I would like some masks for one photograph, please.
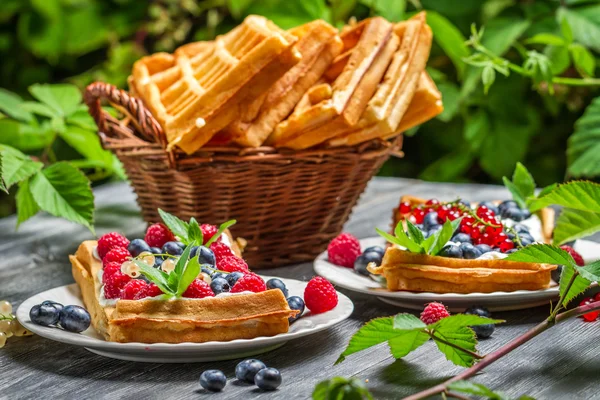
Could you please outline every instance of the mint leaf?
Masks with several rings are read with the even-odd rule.
[[[516,252],[509,255],[505,260],[510,261],[516,261],[534,263],[539,263],[559,265],[570,265],[574,267],[576,265],[571,255],[567,252],[555,246],[546,244],[533,244],[520,249]]]
[[[164,223],[174,235],[178,237],[186,246],[189,242],[188,233],[188,224],[175,216],[164,211],[159,208],[158,211],[160,216]]]
[[[17,208],[17,229],[19,225],[38,213],[39,209],[38,205],[33,198],[29,186],[29,180],[27,179],[19,183],[19,188],[15,196]]]
[[[217,231],[204,245],[204,246],[209,247],[213,243],[219,239],[225,230],[234,225],[238,221],[234,220],[230,220],[225,222],[220,225]]]
[[[139,260],[134,259],[133,262],[140,268],[140,272],[150,281],[158,286],[161,291],[166,294],[171,295],[175,294],[170,288],[167,281],[167,274],[162,271],[162,270],[154,268]]]
[[[572,181],[558,186],[548,194],[532,201],[530,205],[530,210],[535,211],[551,205],[557,205],[582,211],[600,213],[600,184],[586,181]]]
[[[451,383],[448,387],[450,391],[463,393],[478,396],[485,397],[492,400],[501,400],[505,399],[504,395],[500,393],[491,390],[485,386],[481,384],[473,383],[465,380],[462,380]]]
[[[454,345],[472,352],[476,352],[476,346],[477,342],[475,333],[472,329],[466,326],[458,327],[441,325],[436,328],[432,337],[440,351],[445,355],[447,359],[457,365],[465,367],[469,367],[473,365],[475,361],[474,356],[468,353],[444,343],[436,339],[441,339]]]
[[[192,243],[187,246],[179,258],[174,269],[171,274],[173,274],[174,273],[178,280],[179,281],[180,280],[185,268],[187,262],[188,262],[192,247],[196,246],[197,242],[193,241]]]
[[[94,207],[94,196],[88,179],[81,171],[65,162],[60,162],[52,165],[34,175],[30,181],[30,193],[40,209],[54,215],[85,226],[93,233]]]
[[[428,326],[429,329],[437,329],[440,327],[451,330],[456,328],[490,324],[496,324],[505,322],[504,320],[500,320],[487,318],[469,314],[456,314],[442,319],[435,323]]]
[[[29,87],[29,90],[32,96],[49,107],[53,111],[60,116],[64,117],[73,114],[78,108],[82,100],[81,92],[79,90],[76,86],[69,84],[35,84]]]
[[[0,145],[0,153],[2,157],[2,178],[4,185],[7,190],[14,184],[24,180],[35,174],[42,169],[44,163],[34,161],[28,156],[16,149],[5,145]]]
[[[376,232],[381,236],[391,243],[404,247],[409,251],[417,253],[422,253],[422,247],[413,241],[406,235],[402,229],[402,224],[403,223],[399,222],[396,231],[396,236],[394,236],[377,228],[376,227]],[[400,230],[398,230],[398,226],[400,226]]]
[[[0,111],[12,118],[21,121],[25,122],[29,122],[33,120],[34,116],[26,110],[22,108],[23,101],[21,97],[16,94],[1,88],[0,89]]]
[[[526,199],[522,197],[520,192],[518,188],[507,178],[503,176],[503,182],[506,188],[508,189],[512,196],[514,201],[522,208],[527,208],[527,204]]]
[[[535,194],[535,181],[524,165],[517,161],[516,167],[513,174],[512,181],[505,177],[503,177],[503,182],[512,195],[514,200],[518,203],[521,208],[527,208],[527,199]]]
[[[409,238],[417,244],[420,245],[424,241],[424,237],[423,234],[419,228],[418,228],[408,220],[406,220]]]
[[[201,268],[197,257],[194,257],[187,262],[183,271],[180,275],[176,294],[178,297],[182,295],[196,278],[199,275]]]
[[[203,242],[203,234],[199,225],[195,218],[192,217],[188,225],[188,240],[191,241],[195,241],[198,243],[202,244]]]
[[[429,237],[423,244],[423,248],[424,247],[427,254],[436,256],[452,237],[454,233],[458,228],[463,217],[451,221],[447,220],[442,227],[442,228]]]
[[[335,377],[321,382],[317,384],[312,394],[312,400],[340,400],[344,399],[353,400],[372,400],[373,398],[364,383],[364,382],[356,378],[351,378]]]
[[[575,298],[586,290],[590,286],[591,282],[579,275],[576,276],[575,279],[568,292],[566,292],[568,286],[576,271],[574,266],[570,265],[563,265],[559,285],[559,293],[561,298],[563,299],[562,304],[565,307]]]
[[[553,234],[553,243],[560,245],[561,244],[591,235],[600,230],[600,213],[597,213],[564,208],[561,212],[556,222]]]

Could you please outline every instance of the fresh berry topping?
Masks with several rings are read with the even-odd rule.
[[[114,248],[120,247],[126,249],[130,243],[128,239],[116,232],[111,232],[104,235],[98,240],[97,250],[100,260],[104,258],[108,252]]]
[[[117,262],[110,262],[104,264],[103,274],[102,279],[103,283],[105,284],[108,278],[108,277],[112,276],[115,272],[120,272],[121,270],[121,263]]]
[[[452,244],[447,244],[440,250],[439,255],[439,256],[443,257],[454,258],[461,258],[463,257],[463,253],[460,246],[459,246]]]
[[[104,287],[104,295],[106,299],[114,299],[119,298],[122,289],[132,278],[124,274],[119,270],[114,272],[113,274],[106,277]]]
[[[200,379],[200,385],[205,389],[214,392],[221,391],[225,387],[227,379],[225,375],[222,371],[218,370],[206,370],[201,374]]]
[[[263,279],[259,276],[253,273],[249,272],[240,278],[231,289],[231,293],[237,293],[245,291],[249,291],[257,293],[262,292],[267,290],[266,285]]]
[[[360,243],[356,237],[348,233],[342,233],[335,238],[329,243],[327,251],[328,251],[328,258],[331,263],[348,268],[352,268],[357,257],[361,254]]]
[[[600,311],[592,311],[582,316],[585,322],[592,322],[596,320],[600,314]],[[586,297],[588,298],[585,298],[581,301],[580,306],[584,306],[593,303],[595,300],[592,298]]]
[[[436,302],[428,303],[423,312],[422,312],[420,316],[421,321],[428,325],[435,323],[442,319],[447,317],[450,315],[444,305],[440,303]]]
[[[230,247],[228,247],[225,243],[217,241],[211,244],[210,248],[213,252],[213,253],[215,257],[217,267],[218,266],[221,258],[225,256],[229,256],[234,255]]]
[[[162,248],[164,244],[170,241],[174,241],[175,238],[171,231],[162,223],[157,223],[148,227],[145,237],[145,241],[149,246]]]
[[[313,313],[322,313],[330,310],[336,307],[338,303],[338,296],[336,291],[332,284],[329,281],[322,277],[317,276],[310,280],[307,285],[304,292],[304,300],[307,308]]]
[[[46,326],[55,325],[59,320],[60,312],[57,308],[52,305],[46,304],[39,304],[41,305],[36,305],[31,308],[29,314],[31,322],[38,325]]]
[[[132,256],[127,249],[121,247],[117,247],[112,249],[106,254],[102,260],[104,266],[112,262],[116,262],[120,264],[128,260]]]
[[[418,208],[413,211],[412,216],[414,220],[414,223],[418,224],[422,224],[425,216],[425,212],[423,209],[419,208]],[[450,220],[450,215],[448,217]]]
[[[197,255],[199,264],[207,264],[213,267],[216,265],[216,260],[214,252],[210,249],[204,246],[193,246],[190,252],[190,258],[196,257]]]
[[[217,269],[228,272],[248,272],[249,268],[246,262],[241,258],[234,255],[226,256],[221,257],[217,265]]]
[[[132,240],[128,247],[128,250],[133,257],[136,257],[143,252],[153,252],[150,246],[142,239],[137,238],[139,239],[136,239]],[[160,254],[160,248],[159,250],[158,248],[159,252]]]
[[[208,224],[202,224],[200,228],[203,234],[203,244],[207,243],[213,236],[217,233],[218,229],[216,226]],[[220,236],[216,241],[221,241],[221,240]]]
[[[135,279],[128,282],[122,289],[120,295],[120,299],[133,300],[135,297],[147,284],[146,282],[140,279]]]
[[[300,318],[305,309],[305,304],[302,298],[298,296],[292,296],[288,298],[287,299],[288,304],[290,308],[290,309],[299,311],[299,313],[292,317],[288,318],[289,322],[291,323]]]
[[[567,251],[573,258],[575,262],[578,266],[582,266],[585,264],[583,259],[581,255],[570,246],[566,245],[562,245],[564,246],[560,246],[561,249]]]
[[[225,276],[225,278],[228,282],[231,288],[232,287],[233,287],[238,280],[244,275],[242,272],[233,272]]]
[[[79,333],[84,331],[90,327],[91,321],[91,317],[88,311],[82,307],[74,305],[67,305],[60,313],[60,318],[59,323],[62,328],[67,331],[72,332]]]
[[[180,246],[178,242],[174,241],[169,241],[164,244],[162,248],[162,252],[168,254],[176,256],[180,256],[183,252],[183,248]]]
[[[64,307],[63,304],[50,300],[47,300],[43,302],[42,301],[41,305],[51,305],[55,307],[60,312],[62,311]],[[12,312],[7,312],[3,314],[6,315],[7,315],[11,313]]]
[[[267,281],[266,284],[267,289],[279,289],[283,293],[286,298],[288,297],[288,290],[286,286],[283,281],[277,278],[272,278]]]
[[[214,297],[215,295],[211,288],[209,284],[204,281],[200,279],[195,279],[186,290],[183,294],[183,297],[190,298],[195,298]]]
[[[237,379],[250,383],[254,383],[254,379],[257,373],[261,370],[266,368],[266,365],[262,361],[255,359],[246,359],[237,364],[235,370],[235,374]]]
[[[462,253],[462,257],[466,259],[474,259],[478,258],[482,254],[479,249],[476,248],[476,247],[469,243],[465,242],[460,244],[459,247]]]
[[[145,286],[134,296],[134,300],[145,299],[143,298],[154,297],[159,296],[163,294],[163,293],[158,286],[153,283],[150,283]]]
[[[411,212],[412,206],[410,202],[406,201],[400,204],[399,209],[400,213],[405,214]]]
[[[254,382],[259,389],[266,390],[275,390],[281,385],[282,381],[281,373],[277,369],[273,368],[263,368],[255,375]]]

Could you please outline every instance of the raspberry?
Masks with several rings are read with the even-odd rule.
[[[361,253],[360,243],[356,237],[348,233],[342,233],[335,238],[329,243],[327,251],[328,251],[328,257],[329,261],[337,265],[349,268],[353,268],[355,260]]]
[[[120,296],[121,299],[133,300],[138,293],[144,289],[147,285],[147,283],[140,279],[135,279],[130,281],[121,289]]]
[[[564,246],[560,246],[561,249],[567,251],[573,258],[575,262],[578,266],[582,266],[585,264],[583,259],[581,255],[570,246],[566,245],[562,245]]]
[[[222,271],[231,272],[242,272],[244,273],[249,271],[249,268],[246,262],[241,258],[234,255],[228,256],[222,256],[217,263],[217,269]]]
[[[215,256],[217,266],[218,264],[219,266],[219,262],[221,258],[221,257],[234,255],[230,247],[229,247],[225,244],[222,242],[218,241],[211,244],[210,248],[213,252]]]
[[[332,284],[329,281],[322,277],[315,277],[309,281],[304,292],[304,299],[306,307],[313,313],[322,313],[330,310],[336,307],[338,303],[338,296],[336,291]]]
[[[185,291],[182,297],[192,298],[196,298],[213,297],[215,296],[208,283],[200,279],[195,279]]]
[[[230,290],[231,293],[237,293],[245,291],[256,292],[254,293],[266,291],[266,285],[263,279],[259,276],[253,273],[249,272],[241,277]]]
[[[110,262],[104,264],[102,280],[105,285],[109,277],[111,276],[116,272],[120,272],[121,268],[121,263],[117,262]]]
[[[208,224],[202,224],[200,228],[203,234],[203,239],[204,245],[209,240],[217,233],[218,229],[216,226]],[[220,236],[216,241],[218,241],[217,242],[221,240]]]
[[[130,243],[128,239],[116,232],[111,232],[104,235],[98,240],[97,250],[100,260],[104,258],[108,252],[114,248],[120,247],[126,249]]]
[[[134,300],[145,299],[143,298],[151,297],[155,297],[163,294],[163,293],[158,286],[153,283],[149,283],[151,284],[148,284],[144,287],[134,296]]]
[[[443,304],[437,302],[433,302],[428,304],[423,311],[420,316],[421,321],[428,325],[435,323],[444,318],[450,316],[446,308]]]
[[[161,248],[167,242],[176,240],[173,234],[164,224],[160,223],[156,223],[148,227],[145,237],[145,242],[151,247],[156,247]]]
[[[119,298],[122,289],[132,278],[126,275],[119,271],[115,271],[112,275],[107,276],[106,281],[104,287],[104,294],[106,299],[112,299]]]
[[[107,265],[109,263],[113,262],[117,262],[121,264],[131,258],[131,255],[127,249],[121,247],[117,247],[112,249],[103,257],[102,262],[103,260],[103,265]]]

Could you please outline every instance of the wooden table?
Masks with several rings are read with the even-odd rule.
[[[0,350],[0,399],[53,398],[67,399],[100,398],[170,399],[189,398],[267,398],[308,399],[317,382],[333,376],[368,378],[368,386],[376,399],[396,399],[433,385],[462,370],[444,359],[431,342],[401,360],[394,361],[385,345],[351,356],[339,366],[332,365],[355,331],[365,322],[376,317],[393,315],[401,310],[369,296],[341,290],[354,301],[355,311],[348,320],[324,332],[290,342],[282,348],[257,357],[282,372],[284,382],[278,391],[265,393],[231,379],[224,391],[218,394],[206,394],[197,382],[202,371],[211,368],[221,369],[232,378],[237,360],[200,364],[153,364],[118,361],[93,354],[82,348],[63,344],[37,337],[9,339],[6,347]],[[490,367],[473,380],[503,391],[512,398],[525,394],[541,399],[583,399],[600,398],[600,351],[599,340],[600,322],[587,323],[574,319],[553,328]],[[81,227],[43,214],[27,222],[15,233],[15,217],[0,220],[0,299],[8,299],[15,306],[30,296],[48,289],[73,282],[67,257],[82,240],[91,238],[91,234]],[[438,184],[404,179],[376,178],[371,182],[345,229],[361,238],[373,236],[375,227],[388,227],[392,211],[402,193],[450,200],[459,196],[474,201],[508,198],[508,192],[500,186]],[[140,217],[131,191],[125,183],[102,186],[96,191],[97,213],[96,227],[99,235],[112,230],[122,231],[129,237],[141,237],[145,226]],[[496,313],[495,317],[506,319],[508,323],[497,328],[492,338],[480,343],[480,352],[487,353],[541,321],[548,312],[548,306],[523,311]],[[312,264],[264,270],[265,274],[308,280],[313,276]]]

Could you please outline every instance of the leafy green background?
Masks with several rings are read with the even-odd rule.
[[[598,86],[555,86],[552,96],[547,85],[513,73],[507,78],[490,68],[477,68],[463,62],[473,52],[466,43],[472,24],[486,27],[482,43],[493,52],[517,64],[525,62],[524,50],[536,50],[551,62],[551,71],[541,71],[563,77],[594,78],[600,46],[600,5],[597,1],[575,0],[486,0],[177,0],[3,0],[0,6],[0,104],[15,101],[13,92],[25,101],[35,99],[42,102],[29,105],[29,112],[51,118],[40,123],[21,120],[19,125],[0,114],[0,142],[35,157],[52,156],[49,162],[71,160],[96,184],[123,177],[119,164],[99,148],[87,120],[73,104],[58,104],[56,109],[45,107],[56,102],[39,83],[73,83],[81,88],[95,80],[102,80],[124,87],[132,64],[139,56],[157,51],[169,51],[186,42],[209,39],[230,29],[250,13],[263,14],[285,29],[320,17],[340,27],[350,16],[359,19],[379,14],[393,21],[403,20],[422,8],[428,12],[428,21],[435,34],[428,69],[444,96],[445,110],[439,117],[407,133],[404,159],[390,160],[381,171],[381,175],[415,177],[439,181],[500,183],[502,176],[511,174],[517,160],[526,164],[540,187],[571,177],[595,177],[600,175],[600,158],[597,139],[600,135],[600,100],[594,98],[598,93]],[[14,193],[0,197],[0,216],[14,212]],[[489,82],[495,76],[495,82],[484,95],[482,80]]]

